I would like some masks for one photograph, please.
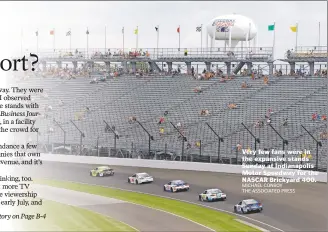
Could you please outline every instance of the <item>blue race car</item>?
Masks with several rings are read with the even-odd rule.
[[[174,180],[170,182],[169,183],[164,185],[164,191],[176,192],[183,191],[188,191],[190,188],[189,184],[188,184],[185,182],[181,180]]]
[[[261,212],[263,210],[263,206],[262,205],[259,201],[252,199],[247,199],[240,202],[236,205],[234,207],[234,212],[236,213],[240,213],[244,214],[254,212]]]

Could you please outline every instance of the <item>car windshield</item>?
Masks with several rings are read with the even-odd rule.
[[[248,205],[256,204],[259,203],[255,200],[251,199],[249,200],[245,200],[245,203]]]
[[[218,189],[212,189],[207,191],[209,192],[207,193],[213,194],[222,193],[222,191]]]
[[[142,174],[138,174],[138,176],[143,178],[148,177],[149,177],[149,174],[145,173],[140,173]]]
[[[181,180],[176,180],[178,181],[173,181],[172,184],[179,185],[184,185],[185,183],[185,182]]]

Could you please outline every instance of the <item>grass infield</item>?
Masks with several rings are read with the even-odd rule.
[[[47,185],[55,187],[68,189],[117,199],[150,207],[172,213],[181,216],[217,231],[260,231],[260,230],[234,220],[236,217],[232,215],[208,208],[175,200],[154,196],[148,194],[138,193],[116,189],[108,187],[97,186],[63,181],[39,179],[34,181],[34,183]]]

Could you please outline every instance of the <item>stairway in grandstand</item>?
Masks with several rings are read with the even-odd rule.
[[[256,148],[282,149],[282,141],[272,129],[266,125],[260,129],[253,126],[257,120],[263,120],[266,113],[269,108],[273,109],[272,120],[272,125],[289,143],[285,148],[291,150],[310,149],[315,156],[315,145],[307,133],[301,128],[301,124],[310,130],[318,138],[322,131],[327,130],[325,121],[311,121],[311,113],[327,114],[326,98],[327,94],[327,78],[313,78],[297,79],[288,76],[278,77],[271,77],[269,85],[265,85],[262,79],[252,80],[248,77],[238,77],[223,84],[217,78],[206,81],[194,79],[186,76],[176,77],[150,77],[149,78],[121,77],[96,84],[89,84],[90,79],[80,78],[68,80],[62,80],[54,78],[31,78],[20,83],[20,86],[44,87],[49,99],[42,98],[35,100],[43,104],[47,103],[53,107],[47,119],[41,118],[37,121],[37,125],[45,135],[49,127],[54,127],[54,132],[49,135],[51,143],[63,144],[63,133],[52,121],[57,120],[66,132],[66,144],[79,144],[80,134],[70,121],[74,122],[85,135],[83,145],[96,146],[98,136],[99,146],[108,147],[113,147],[113,134],[105,132],[105,120],[109,125],[114,126],[120,135],[117,144],[118,148],[131,149],[132,142],[134,149],[148,152],[148,136],[137,123],[129,124],[127,119],[133,115],[155,137],[151,144],[152,151],[161,151],[165,149],[177,155],[181,154],[182,141],[178,137],[178,132],[170,125],[169,121],[175,124],[181,122],[187,140],[185,148],[189,142],[192,146],[190,150],[185,149],[185,154],[193,154],[194,160],[210,162],[210,158],[214,161],[217,155],[218,145],[217,139],[211,130],[206,126],[205,121],[226,140],[221,145],[221,157],[236,158],[235,146],[239,143],[245,148],[254,148],[254,140],[241,123],[243,122],[251,132],[261,139]],[[326,166],[326,157],[327,141],[322,139],[323,147],[319,149],[319,160],[322,166]],[[84,120],[76,120],[76,114],[84,111],[87,106],[91,110],[85,114]],[[164,124],[159,125],[158,121],[165,111],[169,113]],[[199,156],[199,148],[193,145],[202,140],[202,156]],[[204,109],[209,110],[210,116],[201,116],[200,111]],[[227,108],[228,102],[237,104],[237,109],[231,109]],[[194,87],[202,86],[203,93],[194,93]],[[244,81],[251,84],[250,88],[242,89],[241,86]],[[41,142],[47,143],[47,136],[39,136]],[[284,127],[282,123],[284,118],[288,118],[288,126]],[[164,136],[159,133],[160,127],[164,129]],[[63,102],[63,106],[58,105],[59,100]]]

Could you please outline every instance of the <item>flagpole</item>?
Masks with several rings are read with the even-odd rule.
[[[203,51],[202,45],[203,41],[202,40],[203,40],[203,36],[202,31],[203,27],[202,29],[203,24],[201,24],[201,53],[202,55],[202,49]]]
[[[124,54],[124,27],[122,28],[123,40],[123,56]]]
[[[39,38],[38,30],[37,28],[37,53],[38,55],[39,45],[39,41],[38,36]]]
[[[272,55],[274,61],[275,49],[275,30],[276,32],[275,21],[274,23],[274,27],[273,40],[273,48]]]
[[[158,57],[159,43],[159,25],[156,27],[158,28],[157,31],[157,59]]]
[[[53,27],[53,33],[54,31],[53,36],[53,43],[54,53],[55,51],[55,29]]]
[[[107,37],[106,39],[107,34],[106,36],[107,32],[106,34],[107,28],[105,25],[105,54],[106,52],[106,43]]]
[[[319,23],[319,36],[318,47],[318,51],[320,48],[320,21]]]
[[[69,34],[70,37],[70,53],[71,51],[71,28],[69,29],[70,35]]]
[[[138,27],[137,25],[137,29],[136,33],[137,31],[136,36],[136,52],[138,48],[138,33],[139,35],[138,31]]]
[[[179,52],[180,50],[180,35],[181,31],[180,28],[180,24],[179,27]]]
[[[21,27],[21,37],[20,35],[21,39],[21,55],[23,55],[23,30]]]
[[[87,37],[87,60],[89,58],[88,53],[89,45],[88,44],[88,40],[89,32],[87,27],[87,33],[86,31]]]
[[[296,23],[296,43],[295,52],[297,52],[297,44],[298,30],[298,23]]]

